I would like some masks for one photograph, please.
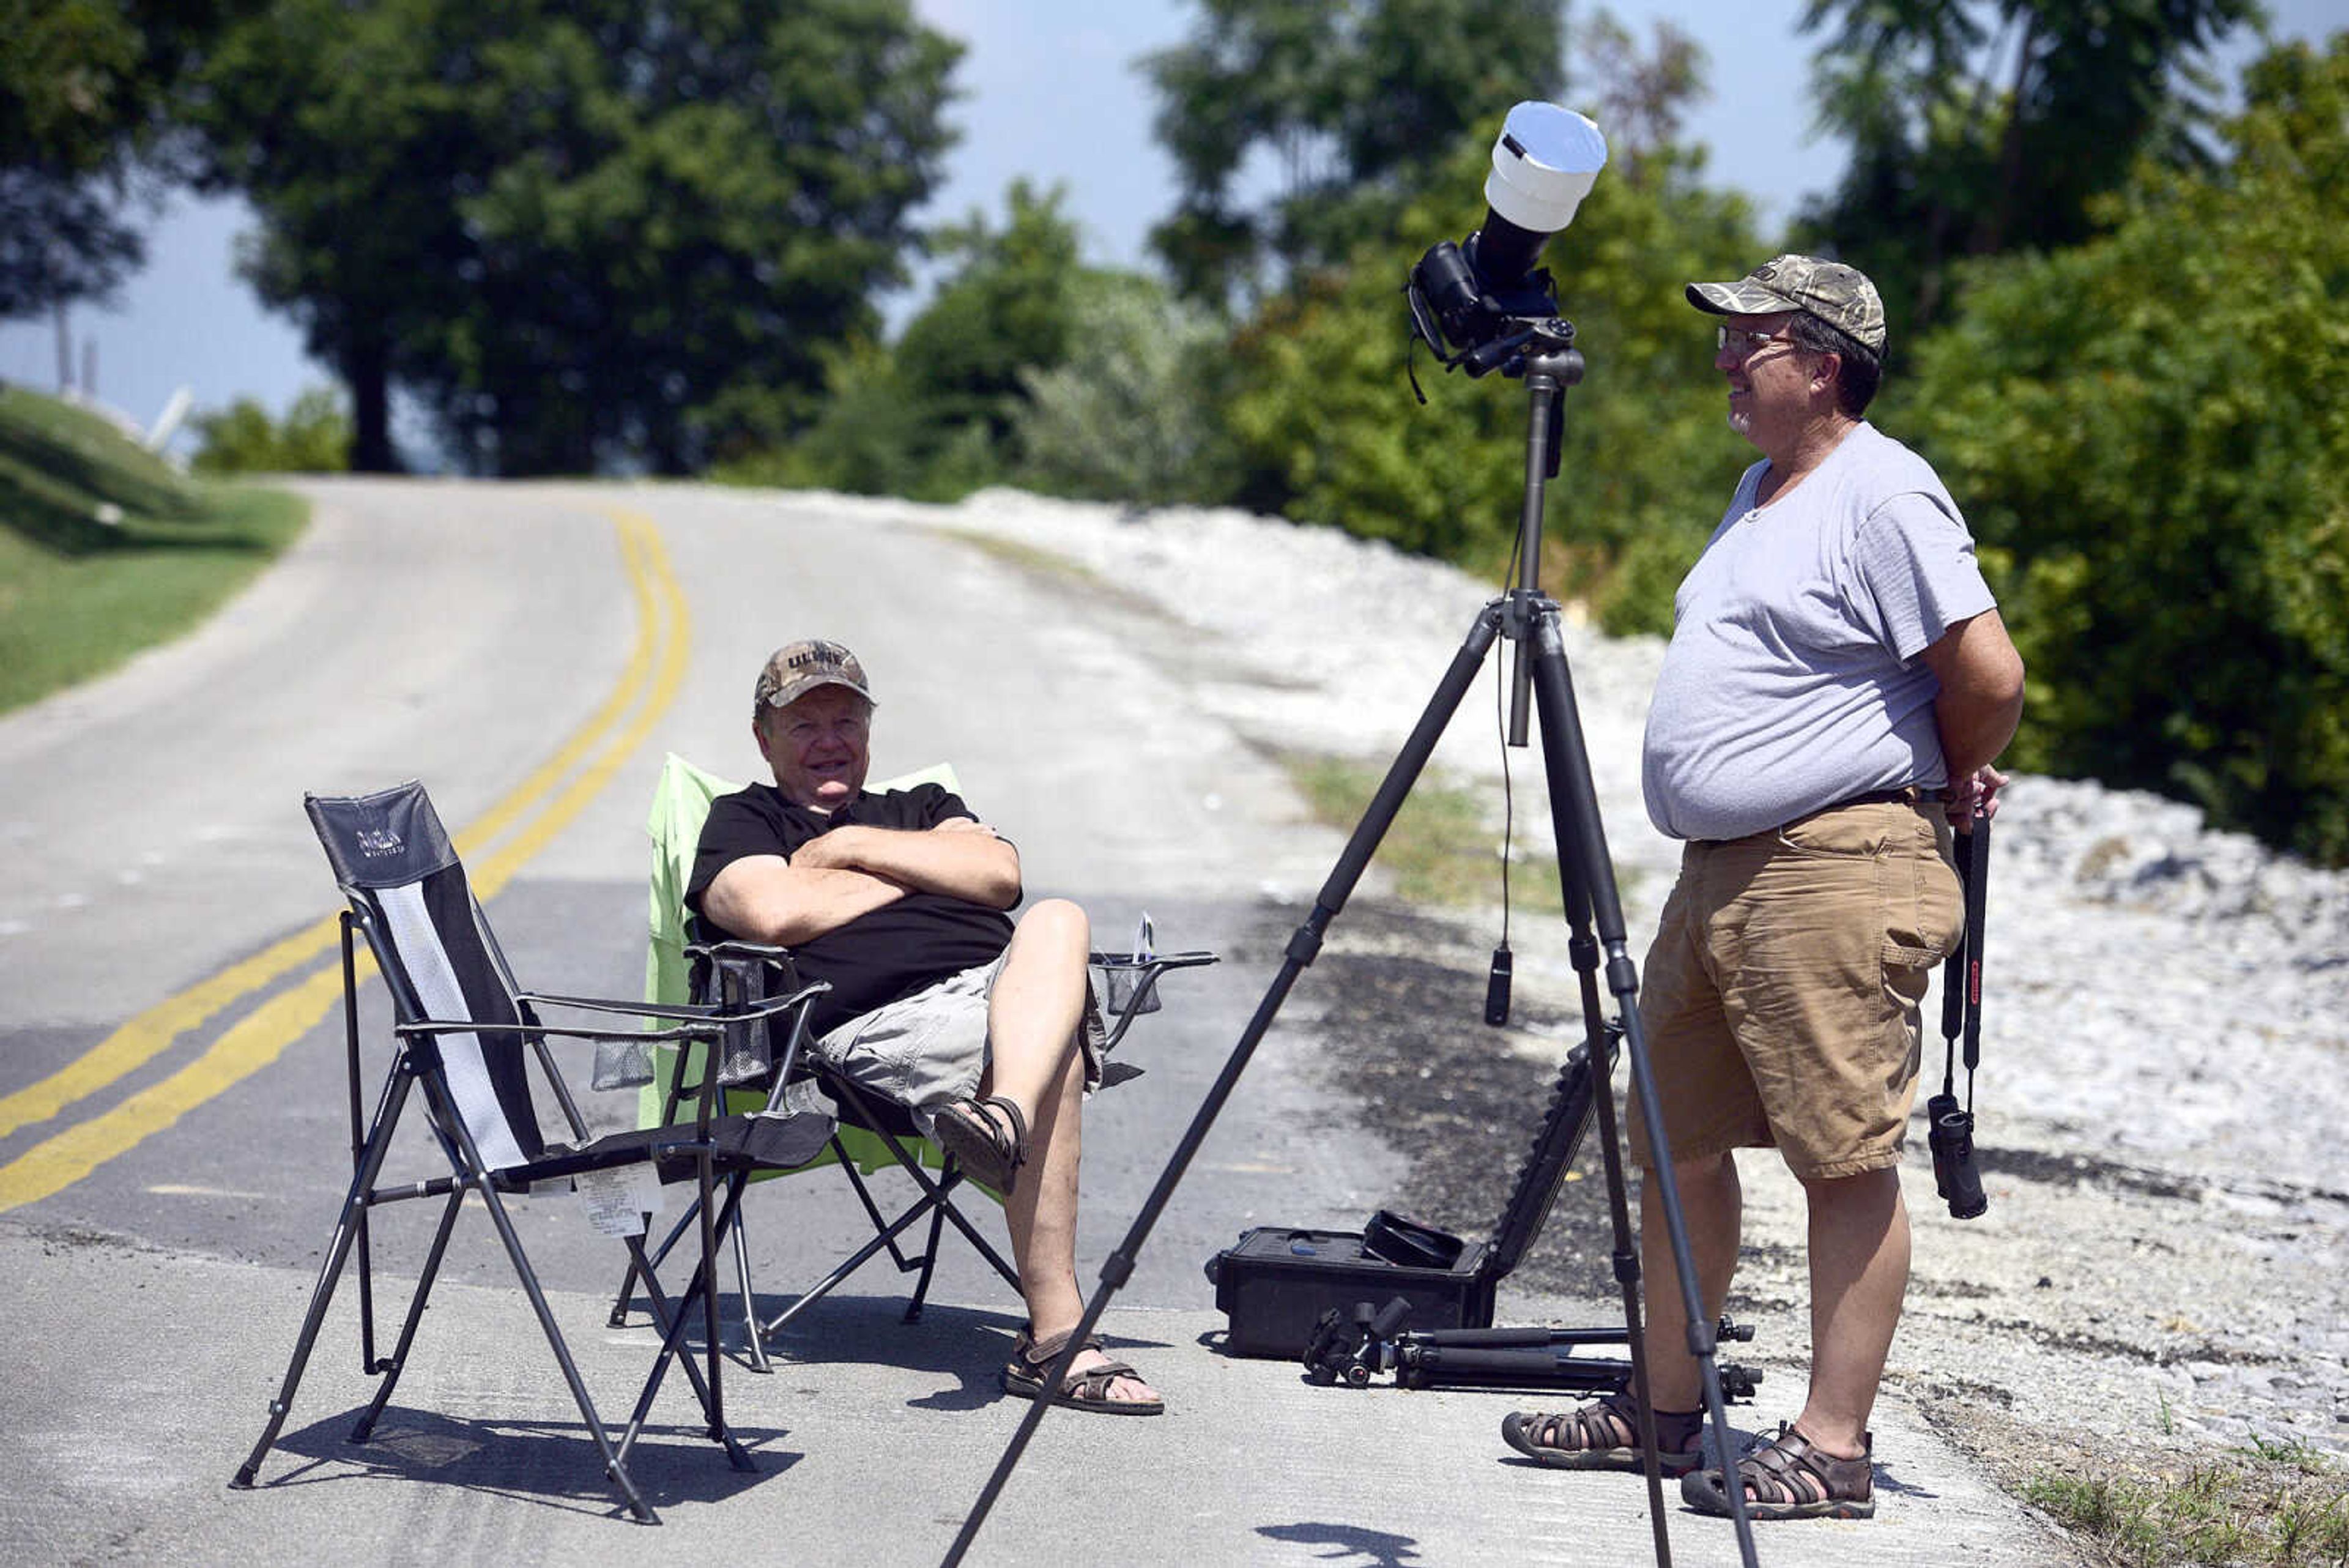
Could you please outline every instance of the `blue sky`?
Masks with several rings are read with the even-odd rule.
[[[1141,265],[1146,230],[1174,204],[1174,171],[1150,136],[1155,101],[1133,63],[1139,55],[1182,40],[1197,14],[1181,0],[915,0],[925,21],[968,43],[959,78],[964,93],[949,116],[963,132],[944,190],[925,217],[958,217],[976,207],[1000,213],[1002,191],[1018,175],[1066,184],[1092,261]],[[84,306],[70,314],[78,378],[83,343],[95,344],[98,395],[140,421],[152,421],[177,387],[191,387],[198,408],[218,408],[247,396],[280,413],[302,389],[331,379],[305,357],[295,327],[263,311],[231,269],[233,237],[251,222],[238,203],[177,199],[150,231],[150,263],[110,310]],[[1845,161],[1840,146],[1811,138],[1807,78],[1814,41],[1796,33],[1802,0],[1612,0],[1609,7],[1644,39],[1656,20],[1671,20],[1696,37],[1708,55],[1711,96],[1690,118],[1690,135],[1711,150],[1711,179],[1750,193],[1770,224],[1788,216],[1805,195],[1831,187]],[[47,389],[57,385],[57,335],[47,321],[0,324],[0,378]],[[2341,0],[2271,0],[2280,36],[2314,37],[2349,23]],[[2229,51],[2230,67],[2251,52],[2247,45]]]

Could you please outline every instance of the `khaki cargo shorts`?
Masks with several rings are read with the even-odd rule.
[[[992,1054],[989,1015],[992,987],[1007,959],[999,957],[852,1019],[822,1035],[811,1048],[815,1058],[854,1084],[907,1108],[917,1127],[928,1137],[935,1110],[977,1093]],[[1089,990],[1080,1025],[1087,1094],[1102,1083],[1105,1027]]]
[[[1741,1147],[1776,1147],[1797,1178],[1837,1178],[1897,1165],[1916,1089],[1920,1051],[1919,1011],[1933,967],[1954,947],[1963,925],[1961,889],[1948,856],[1950,831],[1937,803],[1876,802],[1839,806],[1743,839],[1688,845],[1642,975],[1640,1012],[1672,1158],[1707,1158]],[[1651,1166],[1641,1115],[1629,1117],[1633,1161]]]

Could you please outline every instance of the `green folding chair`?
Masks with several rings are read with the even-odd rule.
[[[1000,1196],[967,1177],[941,1146],[920,1133],[906,1109],[800,1057],[809,1085],[833,1102],[835,1127],[823,1151],[807,1164],[764,1179],[838,1167],[874,1229],[867,1241],[771,1320],[760,1324],[742,1224],[735,1226],[735,1252],[751,1366],[770,1370],[762,1343],[885,1250],[899,1272],[918,1276],[903,1317],[918,1321],[948,1224],[954,1227],[1016,1292],[1019,1274],[955,1201],[966,1188],[1000,1202]],[[799,989],[787,949],[707,939],[683,903],[698,838],[712,801],[742,787],[670,753],[665,761],[646,825],[653,844],[646,1000],[665,1006],[727,997],[746,1007]],[[1158,1009],[1157,981],[1165,971],[1214,963],[1217,955],[1198,951],[1162,954],[1092,952],[1095,1001],[1102,1006],[1112,1050],[1137,1017]],[[598,1061],[596,1087],[638,1086],[637,1126],[667,1126],[681,1114],[678,1084],[698,1082],[700,1044]],[[891,1168],[904,1173],[916,1189],[914,1198],[894,1214],[886,1212],[865,1179]],[[877,794],[931,782],[959,794],[954,768],[943,763],[866,786]],[[625,1324],[637,1278],[633,1263],[612,1310],[614,1326]],[[773,1085],[750,1077],[732,1092],[750,1103],[766,1105]],[[928,1233],[917,1251],[901,1244],[900,1236],[926,1218]],[[654,1265],[694,1218],[688,1210],[653,1258]],[[1106,1083],[1139,1076],[1140,1069],[1115,1063]],[[722,1082],[740,1077],[732,1060],[720,1056]],[[786,1061],[786,1054],[755,1053],[759,1060]]]

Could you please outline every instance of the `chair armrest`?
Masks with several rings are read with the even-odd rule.
[[[1113,969],[1149,969],[1160,971],[1208,965],[1220,961],[1220,955],[1209,950],[1199,950],[1170,954],[1152,954],[1137,955],[1126,952],[1094,951],[1089,954],[1089,961],[1092,966]]]
[[[406,1037],[435,1037],[445,1034],[472,1033],[514,1034],[527,1039],[572,1038],[586,1040],[655,1043],[681,1040],[695,1041],[719,1038],[724,1020],[713,1018],[688,1023],[672,1030],[619,1030],[563,1027],[530,1023],[499,1023],[478,1020],[425,1020],[394,1024],[394,1033]]]
[[[829,981],[812,981],[786,996],[768,999],[755,1007],[727,1009],[715,1004],[661,1004],[643,1002],[626,1002],[603,999],[582,999],[536,993],[517,993],[516,1001],[534,1004],[543,1003],[620,1015],[650,1017],[687,1023],[708,1022],[722,1023],[764,1017],[790,1008],[832,989]],[[657,1039],[679,1031],[645,1031],[645,1038]]]

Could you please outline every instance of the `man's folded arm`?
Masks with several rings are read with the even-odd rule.
[[[904,884],[864,871],[810,866],[793,862],[780,855],[754,855],[733,860],[717,874],[701,896],[701,913],[713,924],[741,940],[786,946],[802,944],[899,899],[910,889]]]
[[[1991,609],[1957,622],[1920,655],[1939,680],[1940,690],[1935,703],[1936,719],[1952,784],[1995,760],[2014,733],[2023,708],[2024,669],[1996,609]]]
[[[910,830],[846,825],[811,840],[794,854],[793,866],[863,873],[911,890],[948,896],[992,909],[1007,909],[1019,903],[1023,890],[1017,848],[984,826],[968,818],[953,818],[930,829]]]

